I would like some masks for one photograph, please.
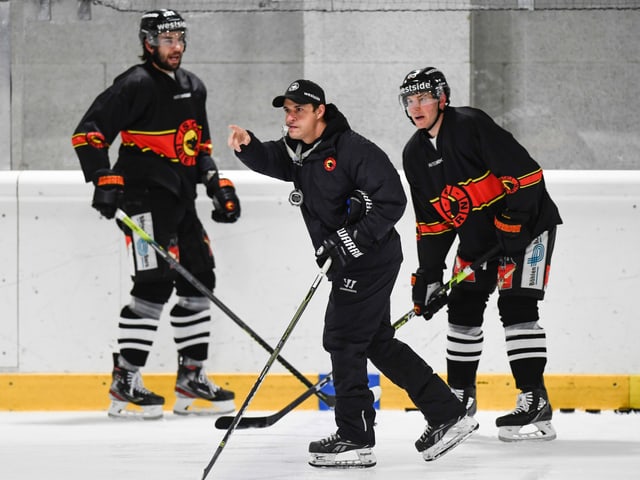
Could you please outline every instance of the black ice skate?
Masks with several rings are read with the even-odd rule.
[[[451,390],[455,395],[458,399],[464,405],[469,416],[474,416],[477,412],[476,387],[472,386],[463,389],[451,388]]]
[[[421,452],[425,461],[433,461],[445,454],[466,440],[473,432],[479,428],[478,422],[472,417],[466,415],[458,417],[439,425],[432,426],[428,424],[420,438],[415,443],[416,449]]]
[[[316,467],[345,468],[364,468],[376,466],[376,458],[372,451],[371,446],[357,443],[342,438],[336,433],[318,441],[310,442],[309,447],[310,458],[309,465]]]
[[[499,427],[499,439],[506,442],[510,442],[526,440],[552,440],[556,438],[556,432],[551,423],[552,415],[552,409],[545,389],[532,389],[534,390],[523,391],[518,395],[516,408],[508,414],[496,419],[496,426]]]
[[[164,398],[146,389],[143,384],[141,375],[139,370],[128,370],[118,365],[118,354],[114,354],[114,368],[112,374],[112,383],[109,392],[109,396],[111,400],[111,404],[108,411],[109,416],[115,418],[156,419],[162,418],[163,412]]]
[[[175,389],[177,399],[173,409],[174,413],[180,415],[187,415],[191,414],[200,415],[204,415],[221,414],[233,412],[235,408],[234,400],[235,396],[234,392],[219,387],[208,378],[202,366],[185,365],[183,356],[179,356],[179,365]]]

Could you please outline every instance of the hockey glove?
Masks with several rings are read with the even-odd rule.
[[[496,229],[498,241],[505,255],[511,255],[523,252],[532,239],[526,224],[530,218],[527,214],[519,212],[511,211],[507,209],[495,216],[494,223]]]
[[[212,219],[217,222],[224,223],[234,223],[240,216],[241,210],[240,203],[235,191],[235,187],[231,180],[223,178],[219,178],[218,171],[208,176],[208,180],[205,183],[207,194],[213,201],[214,209],[212,212]]]
[[[414,304],[414,313],[417,315],[422,315],[426,320],[430,320],[434,314],[447,304],[448,297],[445,291],[441,289],[442,285],[441,281],[427,283],[420,269],[416,273],[412,274],[411,282],[412,288],[412,300]]]
[[[346,229],[342,228],[323,241],[323,243],[316,252],[317,263],[322,266],[328,257],[332,258],[331,271],[335,268],[342,269],[346,267],[352,261],[365,253],[357,244],[350,234]]]
[[[117,209],[124,190],[124,178],[119,174],[109,169],[100,169],[95,173],[93,182],[95,187],[92,202],[92,207],[99,211],[101,215],[108,219],[114,218],[116,210]]]
[[[361,190],[355,190],[349,197],[346,202],[347,208],[347,216],[344,225],[347,226],[352,225],[356,223],[369,213],[373,206],[373,204],[367,193]]]

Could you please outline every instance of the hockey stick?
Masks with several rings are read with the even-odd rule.
[[[276,413],[267,416],[243,417],[237,425],[236,429],[265,428],[271,426],[302,403],[317,391],[318,391],[331,381],[332,377],[331,372],[313,386],[304,392]],[[221,416],[216,421],[214,426],[218,429],[227,429],[235,417],[232,416]],[[415,315],[413,311],[411,311],[392,324],[395,329],[399,328]]]
[[[430,302],[428,302],[425,308],[428,309],[431,303],[433,309],[434,299],[447,292],[453,287],[459,284],[479,268],[486,262],[497,256],[501,251],[501,247],[496,245],[473,262],[465,267],[456,274],[447,282],[434,291],[430,297]],[[398,320],[394,325],[398,328],[415,316],[415,312],[411,310]],[[431,313],[434,315],[445,305],[439,305],[436,310]]]
[[[310,388],[297,397],[283,408],[277,412],[273,414],[265,416],[244,417],[236,424],[236,429],[265,428],[274,424],[287,414],[293,410],[331,381],[333,375],[330,373]],[[228,429],[235,417],[233,416],[221,416],[216,421],[214,426],[218,429]]]
[[[265,428],[274,424],[298,406],[317,391],[323,388],[332,378],[332,374],[330,373],[296,398],[276,413],[267,416],[243,417],[236,427],[238,429],[261,428]],[[452,277],[447,283],[434,292],[434,294],[442,294],[461,282],[488,260],[490,260],[500,252],[500,248],[496,246]],[[415,316],[415,312],[410,310],[391,325],[397,330],[404,325]],[[227,429],[235,417],[232,416],[221,416],[216,421],[214,426],[218,429]],[[437,313],[437,310],[432,313]]]
[[[331,258],[329,257],[325,262],[320,271],[316,276],[308,292],[289,323],[275,348],[242,405],[238,411],[233,421],[229,427],[207,466],[205,467],[202,480],[205,480],[207,476],[217,459],[228,442],[231,435],[240,421],[243,415],[277,357],[279,353],[290,336],[293,330],[314,294],[319,284],[331,265]]]
[[[152,247],[159,255],[165,261],[193,286],[219,308],[233,321],[267,351],[272,354],[274,349],[222,302],[203,284],[195,277],[172,256],[129,216],[122,209],[117,209],[115,218],[120,221],[130,229],[144,241]],[[312,388],[315,385],[280,355],[278,355],[276,360],[282,365],[308,388]],[[335,406],[335,396],[319,391],[314,393],[330,407]]]

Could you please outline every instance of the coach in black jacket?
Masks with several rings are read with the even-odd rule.
[[[406,390],[433,428],[443,424],[454,425],[466,411],[446,385],[421,358],[406,345],[394,338],[394,330],[390,323],[390,297],[402,260],[401,242],[394,226],[404,212],[407,200],[398,174],[385,153],[377,146],[352,130],[344,116],[335,105],[326,103],[324,92],[318,85],[307,80],[298,80],[290,85],[284,95],[275,98],[272,106],[284,109],[287,134],[277,141],[260,142],[252,133],[234,125],[230,126],[229,145],[243,163],[253,170],[294,184],[294,189],[290,197],[291,203],[299,206],[321,265],[330,256],[333,262],[327,276],[333,283],[325,318],[323,345],[331,357],[336,395],[335,416],[338,433],[310,444],[311,466],[350,467],[335,456],[337,452],[355,450],[358,455],[357,466],[371,467],[376,461],[371,449],[375,445],[373,396],[368,387],[367,358],[391,380]],[[421,451],[434,446],[432,442],[417,447]]]

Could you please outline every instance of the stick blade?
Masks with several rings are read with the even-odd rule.
[[[235,429],[264,428],[270,426],[270,422],[268,421],[268,417],[242,417],[236,426]],[[235,418],[234,416],[221,416],[216,420],[215,425],[216,429],[227,430],[231,425]]]

